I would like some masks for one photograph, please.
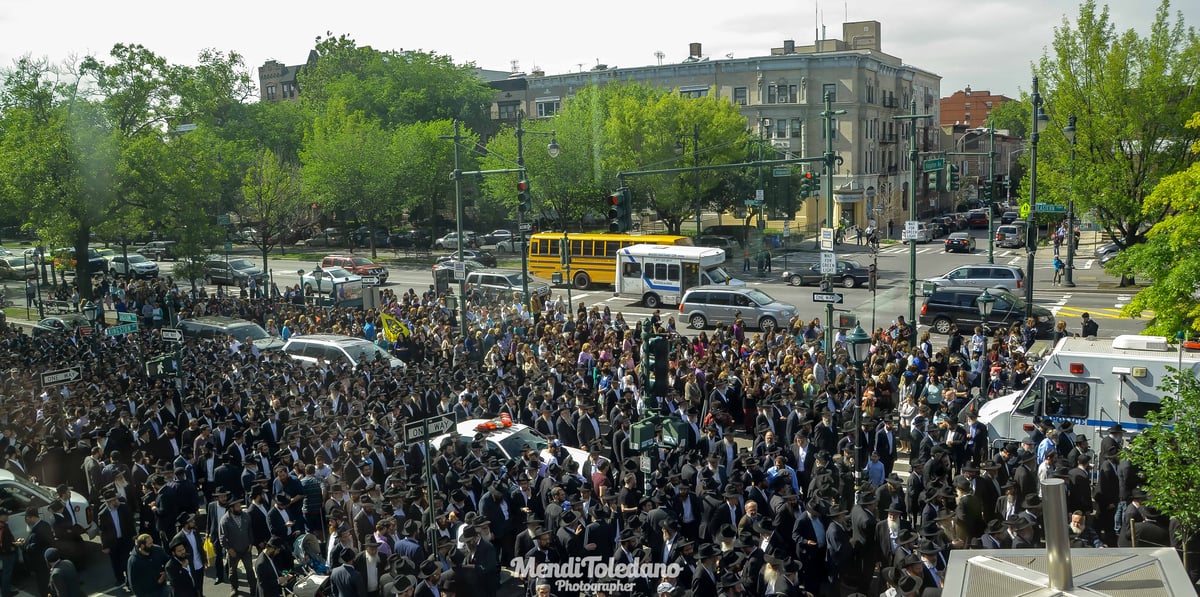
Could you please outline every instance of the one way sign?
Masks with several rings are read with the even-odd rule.
[[[815,292],[813,295],[813,302],[839,304],[843,302],[843,295],[839,293],[825,293]]]
[[[41,377],[41,382],[43,387],[59,385],[76,381],[82,377],[82,368],[79,364],[72,367],[43,373]]]

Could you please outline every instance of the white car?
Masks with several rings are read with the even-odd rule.
[[[488,445],[488,453],[504,460],[519,459],[525,447],[529,447],[539,453],[548,445],[547,439],[534,429],[519,423],[504,424],[498,419],[472,419],[456,423],[455,428],[460,436],[460,442],[468,443],[477,437],[482,437]],[[572,460],[581,466],[587,461],[588,455],[586,451],[571,447],[563,447]],[[451,437],[448,433],[433,438],[432,445],[438,448]]]
[[[336,285],[351,282],[361,282],[361,277],[340,267],[328,267],[326,268],[318,268],[306,273],[301,277],[300,282],[304,288],[305,294],[312,294],[318,292],[333,295]]]
[[[435,240],[435,248],[456,249],[459,245],[459,236],[457,232],[450,232],[444,236]],[[477,241],[477,236],[475,232],[471,231],[463,231],[463,238],[467,240],[467,245]]]
[[[525,252],[528,248],[528,237],[520,238],[514,236],[504,240],[498,241],[495,246],[496,253],[500,254]]]
[[[54,518],[47,506],[57,498],[53,489],[36,484],[30,479],[21,473],[0,468],[0,506],[11,512],[8,523],[15,538],[23,538],[28,536],[28,531],[23,514],[28,507],[33,506],[39,509],[41,519],[53,522]],[[85,528],[94,521],[94,513],[90,511],[88,501],[79,493],[72,491],[69,506],[74,513],[77,521]]]

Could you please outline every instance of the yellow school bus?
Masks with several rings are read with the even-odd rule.
[[[566,280],[566,268],[562,267],[561,246],[565,235],[568,242],[571,257],[570,266],[570,280],[576,289],[586,289],[594,285],[614,285],[617,252],[622,248],[638,244],[693,246],[691,238],[686,236],[661,234],[540,232],[532,235],[529,243],[528,268],[530,274],[545,279],[550,279],[554,273],[561,272]]]

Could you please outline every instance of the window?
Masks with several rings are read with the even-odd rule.
[[[548,99],[536,101],[536,111],[538,117],[548,117],[556,115],[561,108],[561,104],[558,98],[548,98]]]
[[[965,110],[969,110],[971,109],[971,105],[970,102],[966,102],[965,104],[964,102],[964,108]]]
[[[572,240],[570,243],[570,254],[573,256],[579,256],[583,254],[583,241],[576,240]]]
[[[799,89],[797,85],[781,84],[768,85],[767,90],[767,103],[771,104],[780,103],[799,103]]]
[[[1085,382],[1048,380],[1046,386],[1045,415],[1052,417],[1086,418],[1089,412],[1090,398],[1090,385]]]
[[[561,255],[560,240],[556,239],[549,240],[549,248],[548,255]]]
[[[679,92],[681,97],[690,98],[700,98],[708,96],[708,87],[687,87],[685,88],[680,88]]]
[[[823,95],[822,102],[824,97],[824,96],[828,96],[831,102],[835,102],[838,100],[836,99],[837,85],[835,84],[823,84]]]
[[[775,126],[775,138],[783,139],[788,137],[788,119],[779,119]]]
[[[748,91],[746,87],[735,87],[733,90],[733,104],[744,106],[748,104]]]
[[[498,111],[497,118],[501,120],[508,120],[515,119],[518,117],[520,102],[502,102],[498,104]]]
[[[769,85],[767,88],[767,99],[766,103],[771,104],[777,103],[777,91],[775,85]]]
[[[266,96],[268,100],[272,100],[276,99],[276,85],[268,85],[266,88]]]
[[[613,241],[609,241],[604,243],[604,255],[607,257],[615,257],[617,254],[619,246],[618,242]]]
[[[622,273],[623,277],[628,277],[637,278],[641,277],[642,272],[641,263],[631,263],[627,262],[622,264]]]
[[[295,97],[296,93],[295,88],[295,84],[288,82],[282,84],[282,93],[283,97],[288,98]]]
[[[791,120],[791,135],[793,138],[797,138],[801,137],[802,131],[802,126],[800,118],[796,118]]]
[[[833,133],[834,138],[836,139],[838,135],[838,122],[836,118],[830,120],[830,126],[832,127]],[[822,123],[821,130],[822,134],[821,138],[824,139],[826,138],[827,127]]]

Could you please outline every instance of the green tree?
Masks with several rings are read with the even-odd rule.
[[[1039,200],[1066,205],[1068,195],[1073,193],[1077,212],[1092,212],[1102,228],[1131,245],[1143,242],[1151,225],[1170,215],[1170,205],[1159,205],[1157,209],[1145,209],[1145,199],[1162,177],[1185,169],[1197,159],[1187,148],[1198,132],[1184,128],[1188,117],[1200,108],[1196,87],[1200,70],[1200,43],[1193,28],[1185,27],[1182,14],[1171,20],[1168,0],[1162,0],[1148,35],[1144,37],[1131,29],[1119,34],[1106,6],[1098,10],[1093,0],[1082,3],[1077,18],[1056,28],[1051,52],[1042,58],[1037,70],[1046,86],[1046,109],[1052,122],[1042,134],[1039,159]],[[1069,143],[1061,132],[1071,114],[1078,116],[1075,162],[1071,163]]]
[[[454,181],[448,176],[454,168],[454,146],[439,137],[453,133],[453,122],[448,120],[428,121],[397,126],[392,136],[391,149],[396,170],[396,194],[399,199],[399,207],[407,212],[410,222],[421,222],[430,229],[431,237],[436,234],[436,215],[447,209],[453,210]],[[474,148],[477,138],[469,132],[463,144]],[[473,164],[473,160],[469,157],[462,163]]]
[[[1151,214],[1163,213],[1168,214],[1148,231],[1147,242],[1125,249],[1110,265],[1110,269],[1124,276],[1139,276],[1153,280],[1153,284],[1135,295],[1125,309],[1127,316],[1136,317],[1146,310],[1155,312],[1145,328],[1148,333],[1170,336],[1180,330],[1200,331],[1200,302],[1195,289],[1200,288],[1200,254],[1195,249],[1195,239],[1200,237],[1200,160],[1185,170],[1164,177],[1146,199],[1144,210]],[[1189,129],[1200,130],[1200,112],[1196,112],[1188,123]],[[1192,152],[1200,155],[1200,141],[1192,144]]]
[[[307,131],[301,154],[304,187],[308,197],[327,208],[341,212],[348,219],[356,218],[373,232],[384,214],[395,208],[396,172],[391,134],[363,113],[349,110],[344,99],[333,98]],[[377,255],[374,234],[369,234],[372,257]]]
[[[259,250],[263,258],[263,271],[267,271],[269,251],[276,246],[282,246],[282,239],[303,222],[307,213],[303,199],[298,168],[293,164],[287,163],[269,149],[261,149],[245,174],[242,188],[244,201],[237,213],[243,221],[253,224],[257,232],[251,243]]]
[[[1200,412],[1200,380],[1192,370],[1180,370],[1170,367],[1170,373],[1159,387],[1161,409],[1149,412],[1145,417],[1151,424],[1134,438],[1124,456],[1140,469],[1145,481],[1143,485],[1150,498],[1149,503],[1173,521],[1172,528],[1181,544],[1187,545],[1200,529],[1200,420],[1196,413]],[[1189,554],[1184,550],[1184,563],[1186,568]]]

